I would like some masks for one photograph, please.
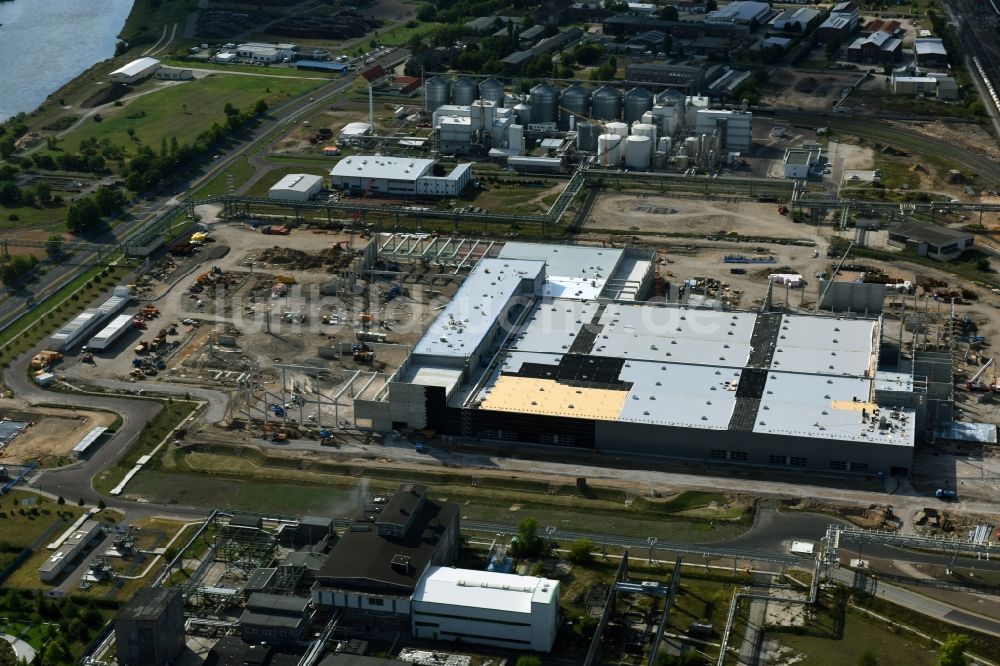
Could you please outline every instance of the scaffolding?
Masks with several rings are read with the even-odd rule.
[[[260,528],[226,525],[217,533],[213,546],[215,561],[227,564],[226,572],[238,570],[248,574],[255,569],[268,565],[273,559],[275,550],[277,545],[275,536],[269,532]]]

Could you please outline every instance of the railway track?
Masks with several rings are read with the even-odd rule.
[[[963,148],[945,140],[932,138],[918,132],[892,126],[882,121],[856,118],[840,118],[833,115],[827,115],[783,110],[774,112],[774,117],[793,123],[807,124],[816,127],[828,127],[832,130],[856,136],[879,143],[890,145],[919,155],[940,156],[952,162],[957,166],[976,174],[984,180],[986,184],[995,188],[1000,184],[1000,163],[986,155]]]

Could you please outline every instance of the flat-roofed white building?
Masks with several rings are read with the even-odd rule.
[[[472,178],[471,164],[458,164],[450,173],[439,176],[431,175],[436,160],[418,158],[360,155],[343,158],[330,172],[331,188],[356,192],[369,192],[393,196],[457,196],[468,186]]]
[[[549,652],[555,640],[559,615],[559,582],[539,577],[446,567],[431,567],[421,579],[411,600],[412,635],[416,638],[486,645],[524,651]]]
[[[890,397],[873,389],[873,376],[882,371],[908,372],[881,353],[882,319],[864,317],[844,318],[701,308],[696,303],[697,291],[681,296],[678,304],[646,301],[653,292],[653,258],[642,250],[507,243],[498,255],[481,258],[451,302],[439,314],[378,399],[355,399],[355,417],[371,421],[374,430],[433,428],[437,433],[530,445],[564,446],[601,452],[856,473],[908,474],[917,437],[922,434],[926,413],[920,386]],[[963,246],[950,244],[939,250],[960,252]]]
[[[160,67],[160,61],[154,58],[148,57],[144,57],[133,61],[109,74],[109,80],[114,83],[131,84],[139,81],[155,73]]]
[[[786,150],[783,166],[784,170],[784,177],[789,178],[802,180],[807,179],[818,162],[820,157],[820,149],[791,148]]]
[[[321,176],[309,174],[288,174],[271,187],[268,194],[269,198],[290,201],[307,201],[313,198],[322,190],[324,180]]]

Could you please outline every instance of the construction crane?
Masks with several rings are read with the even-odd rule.
[[[970,391],[983,391],[996,392],[996,375],[994,359],[990,358],[966,383],[966,389]],[[990,370],[990,380],[988,384],[981,381],[986,372]]]

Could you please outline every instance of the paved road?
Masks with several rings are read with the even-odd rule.
[[[845,569],[836,569],[829,573],[831,578],[854,588],[869,592],[880,598],[930,617],[958,626],[969,628],[996,636],[1000,636],[1000,620],[961,610],[918,593],[877,580],[861,572]]]
[[[43,472],[34,484],[36,488],[55,495],[60,495],[72,502],[82,497],[88,504],[96,504],[101,498],[92,488],[91,480],[97,473],[114,465],[117,460],[123,456],[145,426],[161,409],[160,403],[152,400],[84,395],[67,396],[40,389],[27,377],[27,365],[33,355],[45,347],[43,343],[15,360],[3,373],[4,382],[21,399],[31,404],[48,403],[60,403],[64,397],[73,407],[100,409],[114,411],[122,417],[122,424],[118,431],[86,460],[65,468]]]

